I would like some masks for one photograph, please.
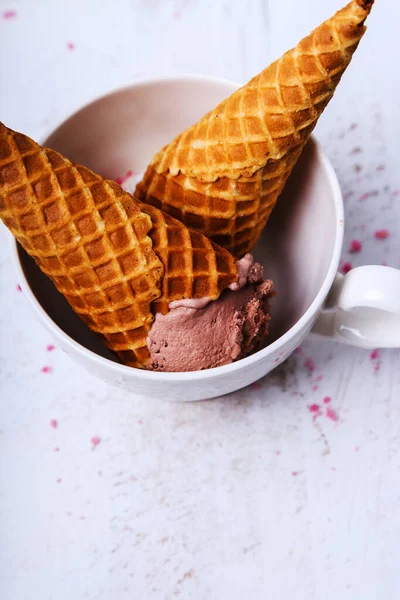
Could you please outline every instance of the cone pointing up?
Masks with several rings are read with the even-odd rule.
[[[159,207],[221,244],[239,256],[251,250],[263,228],[290,173],[319,118],[332,96],[365,30],[364,24],[374,0],[354,0],[318,27],[308,36],[206,115],[200,121],[178,136],[155,156],[135,192],[141,200]]]

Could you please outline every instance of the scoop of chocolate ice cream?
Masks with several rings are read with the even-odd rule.
[[[150,369],[158,371],[192,371],[216,367],[227,364],[244,357],[259,348],[260,344],[267,332],[270,318],[268,305],[272,292],[272,281],[263,279],[263,270],[261,265],[254,263],[250,255],[246,255],[238,264],[239,284],[230,289],[225,290],[217,300],[211,302],[208,298],[179,300],[171,303],[169,312],[165,315],[157,314],[147,340],[151,356]]]

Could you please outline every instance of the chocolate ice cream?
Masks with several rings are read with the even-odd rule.
[[[272,292],[272,281],[263,279],[263,269],[261,265],[253,262],[251,255],[247,255],[238,262],[239,283],[232,284],[231,289],[225,290],[217,300],[211,302],[209,298],[179,300],[171,303],[167,315],[157,314],[147,339],[151,357],[149,368],[158,371],[191,371],[211,368],[227,364],[244,357],[258,349],[267,332],[270,318],[268,305]]]

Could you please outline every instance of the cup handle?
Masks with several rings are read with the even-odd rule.
[[[364,266],[353,269],[346,275],[337,274],[325,304],[311,332],[318,337],[330,338],[336,341],[364,348],[391,348],[400,347],[400,270],[384,266]]]

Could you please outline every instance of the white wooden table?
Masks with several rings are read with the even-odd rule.
[[[129,600],[133,599],[284,600],[398,600],[400,587],[399,546],[400,522],[400,356],[398,350],[371,352],[309,341],[277,371],[252,387],[218,400],[195,404],[160,404],[143,397],[130,397],[88,375],[55,347],[32,313],[21,292],[5,246],[7,235],[0,228],[0,598],[6,600]],[[39,139],[64,117],[95,96],[144,75],[199,71],[244,82],[338,7],[341,0],[269,0],[191,0],[58,0],[0,0],[0,120]],[[347,224],[343,261],[356,265],[382,262],[400,268],[399,77],[399,4],[394,0],[377,0],[366,35],[317,131],[338,172],[346,201]],[[348,251],[352,239],[362,241],[362,251],[351,255]],[[388,239],[375,240],[375,231],[388,228]]]

